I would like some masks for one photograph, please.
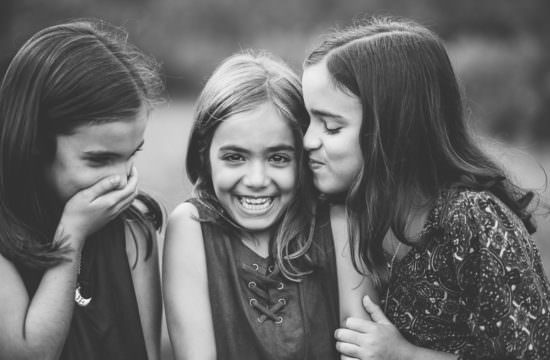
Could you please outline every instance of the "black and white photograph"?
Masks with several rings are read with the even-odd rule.
[[[550,2],[543,0],[417,0],[1,0],[0,9],[0,360],[550,360]]]

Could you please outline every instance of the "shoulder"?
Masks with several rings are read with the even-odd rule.
[[[168,223],[169,225],[175,222],[180,221],[191,220],[195,220],[199,215],[198,209],[193,203],[189,202],[183,202],[176,207],[168,217]]]
[[[191,229],[196,230],[201,228],[199,220],[199,211],[193,203],[189,202],[185,202],[178,205],[171,213],[168,217],[167,226],[167,237],[171,235],[175,232],[187,231]]]
[[[174,242],[180,243],[183,239],[187,244],[194,243],[198,240],[202,241],[202,231],[201,224],[199,220],[199,212],[196,206],[190,202],[185,202],[178,205],[171,213],[168,218],[166,233],[166,245],[171,247]]]
[[[9,260],[1,253],[0,254],[0,273],[4,275],[12,274],[13,275],[20,278],[21,275],[17,268],[15,264]],[[5,280],[5,278],[2,279]],[[4,283],[4,281],[1,282]]]
[[[487,256],[490,252],[500,257],[519,248],[532,247],[532,240],[527,230],[520,219],[495,195],[487,191],[461,190],[447,196],[445,204],[446,209],[442,211],[442,217],[440,223],[448,243],[452,244],[457,259],[465,259],[469,254],[478,256],[482,253]]]
[[[489,192],[485,191],[477,191],[465,189],[460,190],[450,190],[442,195],[442,205],[447,209],[446,215],[451,214],[466,210],[469,212],[479,210],[479,204],[497,198]]]
[[[167,225],[163,251],[164,269],[187,269],[199,266],[203,268],[205,251],[201,224],[198,218],[199,212],[195,205],[189,202],[184,202],[176,207],[169,216]]]
[[[460,190],[447,195],[444,204],[443,219],[451,223],[458,220],[470,226],[485,227],[503,227],[509,230],[520,229],[524,228],[523,224],[517,215],[509,208],[496,196],[488,191]]]

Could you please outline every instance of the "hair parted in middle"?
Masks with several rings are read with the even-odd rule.
[[[462,96],[452,65],[441,39],[427,28],[409,20],[373,17],[348,28],[329,32],[304,61],[304,68],[321,63],[325,64],[336,88],[359,98],[362,105],[362,121],[359,138],[364,161],[362,168],[347,194],[346,201],[351,241],[357,246],[350,246],[353,252],[355,248],[379,285],[386,265],[382,247],[384,237],[390,228],[401,242],[409,243],[403,233],[413,207],[433,206],[441,191],[454,187],[464,187],[476,190],[490,190],[519,216],[532,232],[533,228],[526,207],[533,193],[525,192],[510,182],[502,170],[481,151],[474,141],[464,115]],[[418,205],[418,199],[428,202]]]
[[[187,174],[194,187],[194,194],[209,210],[211,217],[202,220],[243,232],[224,212],[215,195],[212,183],[209,159],[209,151],[214,134],[219,125],[233,115],[252,110],[266,103],[272,104],[289,126],[293,134],[296,150],[296,183],[295,196],[277,224],[271,251],[275,259],[277,268],[289,279],[296,280],[309,272],[302,265],[310,262],[307,253],[312,241],[309,233],[312,222],[311,177],[306,168],[302,138],[309,123],[309,117],[304,105],[300,80],[296,74],[281,60],[266,52],[245,51],[231,56],[222,62],[206,83],[195,105],[194,122],[190,136],[186,161]]]

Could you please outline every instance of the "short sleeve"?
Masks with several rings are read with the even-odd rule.
[[[497,198],[487,192],[463,192],[451,205],[445,226],[453,245],[453,260],[459,288],[463,295],[461,300],[470,313],[467,322],[472,334],[472,341],[460,350],[460,359],[550,359],[550,286],[543,270],[538,250],[520,219]]]

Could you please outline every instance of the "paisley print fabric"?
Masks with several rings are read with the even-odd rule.
[[[383,303],[388,317],[409,341],[419,346],[456,354],[463,360],[470,359],[550,359],[550,284],[544,272],[538,251],[531,237],[518,217],[491,193],[462,190],[443,193],[429,216],[422,234],[422,247],[415,247],[403,258],[395,262],[387,291],[387,303]]]

